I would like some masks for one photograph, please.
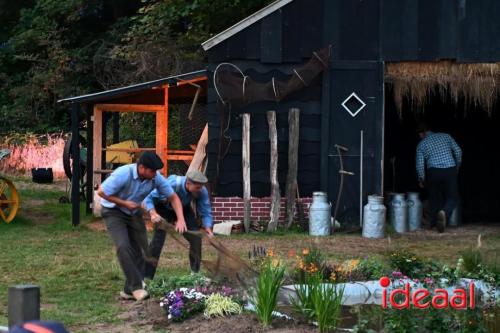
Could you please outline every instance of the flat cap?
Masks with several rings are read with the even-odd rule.
[[[151,151],[146,151],[141,154],[137,163],[143,165],[148,168],[155,170],[159,170],[163,168],[165,166],[164,165],[160,157],[155,153]]]
[[[187,179],[195,183],[206,184],[208,181],[207,177],[201,172],[199,171],[189,171],[186,175]]]

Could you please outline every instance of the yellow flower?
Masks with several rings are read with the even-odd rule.
[[[305,248],[304,250],[303,248],[302,254],[304,255],[308,255],[310,253],[309,249]]]
[[[270,248],[269,250],[268,248],[267,255],[268,257],[272,257],[274,256],[274,252],[272,248]]]
[[[273,267],[278,267],[280,264],[280,260],[278,259],[273,259],[272,262]]]

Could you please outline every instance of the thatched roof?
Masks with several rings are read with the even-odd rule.
[[[500,92],[500,63],[457,63],[452,60],[431,62],[402,62],[386,63],[385,80],[393,86],[394,96],[396,105],[401,112],[404,98],[408,98],[413,105],[422,106],[427,102],[430,94],[437,93],[444,98],[451,97],[455,103],[463,102],[479,105],[488,111],[492,111],[493,105]]]

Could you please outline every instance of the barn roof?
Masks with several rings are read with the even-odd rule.
[[[274,12],[279,9],[292,2],[294,0],[277,0],[249,16],[232,26],[218,34],[209,39],[201,44],[204,50],[206,51],[248,27],[258,21]]]
[[[141,83],[94,93],[62,99],[57,101],[59,103],[64,102],[77,103],[94,102],[106,99],[123,96],[129,94],[160,86],[166,83],[171,84],[175,84],[179,81],[184,80],[189,80],[194,78],[206,76],[206,69],[196,71],[162,78],[155,80]]]

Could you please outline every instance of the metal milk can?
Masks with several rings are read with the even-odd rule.
[[[383,205],[384,200],[383,196],[371,195],[368,198],[368,203],[364,206],[363,213],[363,223],[362,236],[368,238],[383,238],[385,234],[386,207]]]
[[[327,194],[324,192],[313,192],[313,199],[309,209],[309,231],[310,235],[315,236],[329,236],[331,229],[331,204],[327,200]]]
[[[408,192],[407,195],[408,217],[408,225],[410,231],[420,230],[423,216],[423,206],[421,201],[419,198],[419,192]]]
[[[394,228],[397,233],[404,233],[408,231],[407,204],[405,199],[405,195],[401,193],[394,193],[393,198],[390,205],[390,219],[392,224]]]

